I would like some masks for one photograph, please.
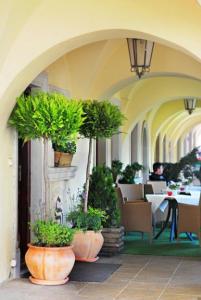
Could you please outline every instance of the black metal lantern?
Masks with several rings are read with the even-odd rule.
[[[188,110],[189,115],[192,114],[193,110],[195,110],[196,104],[196,99],[194,98],[188,98],[184,99],[184,106],[186,110]]]
[[[137,76],[140,78],[145,72],[149,72],[152,56],[154,46],[154,42],[141,39],[129,38],[127,39],[131,68],[131,72],[136,72]]]

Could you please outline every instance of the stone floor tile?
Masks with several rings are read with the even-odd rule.
[[[118,296],[117,299],[120,300],[126,300],[141,299],[145,299],[156,300],[160,295],[161,291],[159,290],[154,290],[140,289],[136,288],[134,289],[126,289],[121,292]]]
[[[99,295],[99,296],[101,295],[106,298],[109,299],[114,298],[119,294],[123,287],[115,285],[113,287],[111,284],[107,284],[103,283],[102,284],[96,283],[93,284],[89,284],[80,291],[79,294],[81,296],[89,296],[91,297]]]
[[[165,291],[167,295],[170,294],[178,294],[191,295],[195,295],[201,297],[201,281],[200,279],[200,283],[194,284],[189,284],[185,283],[183,284],[172,286],[172,285],[167,287]]]
[[[96,263],[120,263],[121,267],[109,277],[105,282],[95,283],[69,282],[65,285],[61,286],[51,286],[51,287],[35,285],[31,284],[28,279],[24,279],[9,281],[0,285],[0,300],[89,300],[148,300],[201,300],[201,258],[194,258],[162,257],[145,256],[119,255],[112,258],[102,258]]]
[[[127,286],[127,290],[130,290],[134,289],[134,291],[137,287],[137,289],[150,290],[158,290],[162,291],[165,287],[167,283],[165,282],[140,282],[130,281]]]
[[[182,294],[178,295],[174,294],[170,295],[164,294],[158,299],[161,300],[201,300],[201,298],[193,295],[186,295]]]

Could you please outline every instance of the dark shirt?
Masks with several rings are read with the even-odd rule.
[[[166,181],[165,176],[164,178],[163,174],[159,175],[154,173],[151,173],[150,177],[149,175],[149,180],[152,181]]]

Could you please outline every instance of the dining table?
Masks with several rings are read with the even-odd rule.
[[[157,239],[167,227],[170,221],[171,224],[170,229],[170,241],[173,241],[176,237],[177,239],[177,215],[178,203],[193,205],[199,206],[200,196],[200,192],[198,191],[194,191],[187,194],[181,194],[176,192],[172,195],[170,196],[167,194],[146,194],[146,197],[147,201],[152,203],[152,210],[153,216],[159,208],[164,214],[165,209],[168,207],[168,211],[167,216],[163,225],[159,231],[155,236],[154,239]],[[188,238],[192,240],[192,236],[190,233],[186,233],[188,237]]]

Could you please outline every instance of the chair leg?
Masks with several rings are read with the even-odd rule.
[[[199,231],[197,234],[199,242],[199,246],[201,247],[201,233]]]
[[[153,234],[152,233],[148,233],[149,237],[149,243],[152,244]]]

